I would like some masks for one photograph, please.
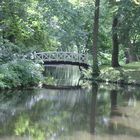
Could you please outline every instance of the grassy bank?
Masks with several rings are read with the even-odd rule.
[[[111,82],[117,83],[128,84],[140,85],[140,62],[133,62],[135,63],[130,63],[122,66],[118,68],[114,68],[107,66],[102,67],[100,71],[101,71],[100,77],[99,77],[102,81]]]

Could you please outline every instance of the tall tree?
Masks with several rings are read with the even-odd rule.
[[[140,31],[139,28],[140,24],[139,26],[140,21],[139,14],[140,10],[139,6],[136,6],[136,4],[138,5],[139,4],[139,0],[126,0],[128,1],[122,0],[114,0],[112,1],[110,0],[110,4],[112,8],[113,7],[113,13],[112,32],[112,67],[118,67],[119,65],[119,45],[123,46],[122,50],[123,49],[124,50],[126,59],[126,63],[127,63],[140,60],[139,59],[139,51],[140,37],[138,33]]]
[[[98,61],[98,36],[99,32],[98,34],[99,30],[98,32],[99,28],[99,11],[100,7],[99,9],[100,4],[100,0],[96,0],[95,2],[95,6],[94,19],[93,34],[93,77],[99,76],[99,72]]]
[[[110,5],[113,10],[113,14],[112,25],[112,56],[111,65],[112,67],[116,67],[120,66],[119,63],[119,59],[118,61],[119,57],[119,46],[118,35],[117,31],[118,33],[118,3],[121,1],[119,0],[109,0]]]
[[[112,48],[113,46],[112,51],[112,67],[118,67],[119,66],[119,62],[118,58],[119,54],[119,47],[118,36],[117,32],[118,22],[118,18],[115,14],[113,17],[112,30]]]

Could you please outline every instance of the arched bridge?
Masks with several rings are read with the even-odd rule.
[[[81,53],[65,52],[40,52],[38,53],[34,53],[34,58],[37,59],[41,59],[44,63],[45,65],[49,65],[47,64],[51,65],[58,64],[56,65],[60,64],[58,65],[65,64],[74,65],[81,66],[85,68],[88,68],[88,58],[87,54]]]

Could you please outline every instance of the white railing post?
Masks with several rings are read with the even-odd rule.
[[[41,58],[42,58],[42,62],[44,60],[43,57],[43,52]]]
[[[36,52],[34,52],[33,55],[34,55],[34,59],[36,59]]]
[[[88,54],[85,55],[86,57],[85,63],[88,64]]]
[[[50,53],[48,53],[48,61],[50,61],[50,57],[51,57]]]

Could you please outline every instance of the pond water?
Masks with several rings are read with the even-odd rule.
[[[80,88],[68,89],[53,89],[37,88],[33,90],[20,90],[0,91],[0,140],[104,140],[139,140],[140,138],[140,87],[128,87],[130,86],[120,87],[115,85],[103,84],[96,84],[86,83],[84,87]],[[76,83],[76,77],[71,78],[69,73],[69,79],[67,79],[67,85],[71,83],[72,84],[69,80],[74,79],[74,83]],[[65,76],[64,75],[62,82],[59,81],[59,85],[61,82],[61,85],[65,83],[64,80]]]

